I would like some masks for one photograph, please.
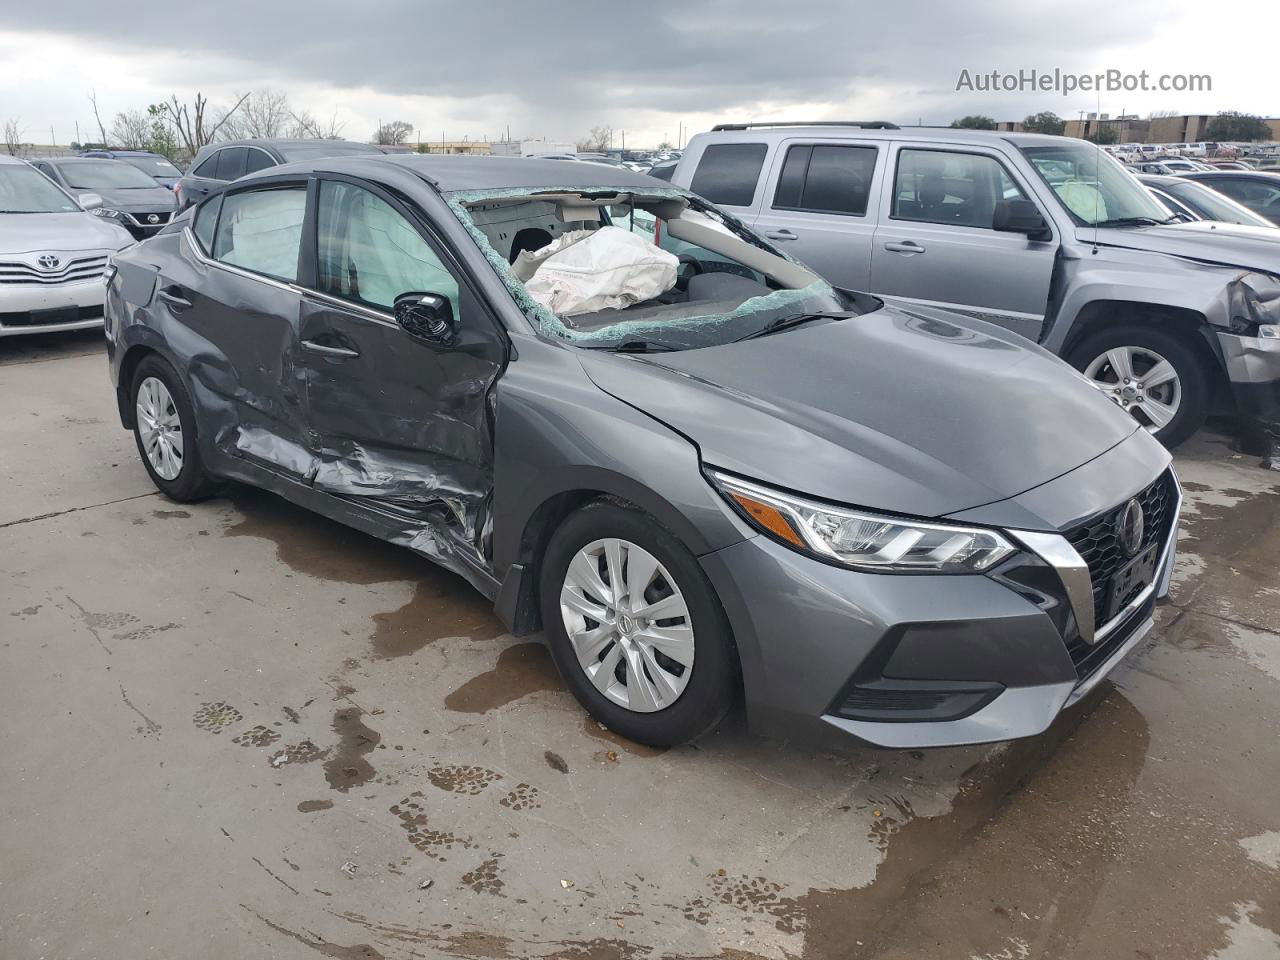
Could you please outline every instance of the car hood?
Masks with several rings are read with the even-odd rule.
[[[0,253],[24,253],[38,251],[72,251],[96,249],[120,249],[132,243],[133,239],[124,228],[85,212],[69,212],[42,214],[0,214]]]
[[[749,341],[696,350],[640,355],[580,351],[584,369],[599,388],[680,432],[699,447],[704,464],[830,501],[917,516],[939,516],[1009,498],[1057,477],[1101,455],[1138,429],[1136,423],[1061,361],[1035,345],[997,327],[937,311],[888,308],[830,324],[805,326]]]
[[[1219,265],[1276,273],[1280,271],[1280,229],[1209,221],[1194,222],[1144,227],[1091,229],[1081,227],[1075,236],[1079,242],[1090,244],[1095,242],[1095,233],[1099,244],[1127,249],[1151,251]]]
[[[103,198],[103,207],[132,211],[155,212],[167,212],[175,208],[176,202],[173,192],[164,186],[158,184],[150,188],[126,188],[99,190],[83,190],[79,193],[94,192]]]

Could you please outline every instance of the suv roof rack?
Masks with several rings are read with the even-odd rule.
[[[744,130],[761,127],[804,126],[804,127],[817,126],[852,127],[867,129],[899,129],[898,125],[887,121],[814,121],[810,122],[794,121],[766,121],[764,122],[732,123],[717,124],[712,128],[713,132],[724,131]]]

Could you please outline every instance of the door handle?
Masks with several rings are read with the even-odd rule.
[[[888,251],[895,252],[912,254],[925,252],[925,248],[914,241],[905,241],[901,242],[885,242],[884,249]]]
[[[797,239],[797,235],[788,228],[782,228],[772,231],[765,231],[764,236],[769,239],[781,241],[792,240]]]
[[[345,359],[359,357],[359,351],[345,347],[328,345],[311,340],[305,340],[300,343],[304,350],[328,357]]]
[[[175,310],[184,310],[192,307],[192,302],[184,296],[181,288],[176,286],[171,286],[158,290],[156,296]]]

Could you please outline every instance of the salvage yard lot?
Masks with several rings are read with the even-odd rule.
[[[508,636],[478,593],[425,560],[243,487],[198,505],[174,505],[155,493],[116,414],[98,334],[0,342],[0,696],[8,726],[0,748],[0,957],[371,958],[927,957],[1280,958],[1280,737],[1280,478],[1207,431],[1177,453],[1187,498],[1172,602],[1161,608],[1153,642],[1043,737],[1006,746],[899,753],[790,744],[748,737],[738,717],[699,745],[660,751],[619,740],[587,717],[564,689],[540,645]]]

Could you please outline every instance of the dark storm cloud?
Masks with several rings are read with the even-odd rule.
[[[515,99],[525,125],[556,118],[607,119],[640,109],[731,114],[760,102],[849,102],[870,89],[918,98],[936,95],[958,108],[983,106],[983,98],[953,92],[959,70],[1016,70],[1021,67],[1091,69],[1102,66],[1100,47],[1140,42],[1151,35],[1152,14],[1140,4],[1079,0],[1068,6],[1020,2],[856,4],[822,0],[801,4],[691,0],[681,3],[440,3],[409,0],[321,1],[296,6],[253,0],[225,0],[197,15],[132,16],[120,5],[88,0],[65,0],[56,4],[18,4],[6,12],[6,29],[59,33],[140,57],[161,47],[188,55],[189,70],[159,81],[190,90],[203,82],[201,59],[213,55],[242,63],[245,89],[261,85],[260,77],[370,89],[379,93],[477,98],[496,95]],[[988,111],[1011,115],[1023,106],[1051,98],[1002,96],[988,102]]]

